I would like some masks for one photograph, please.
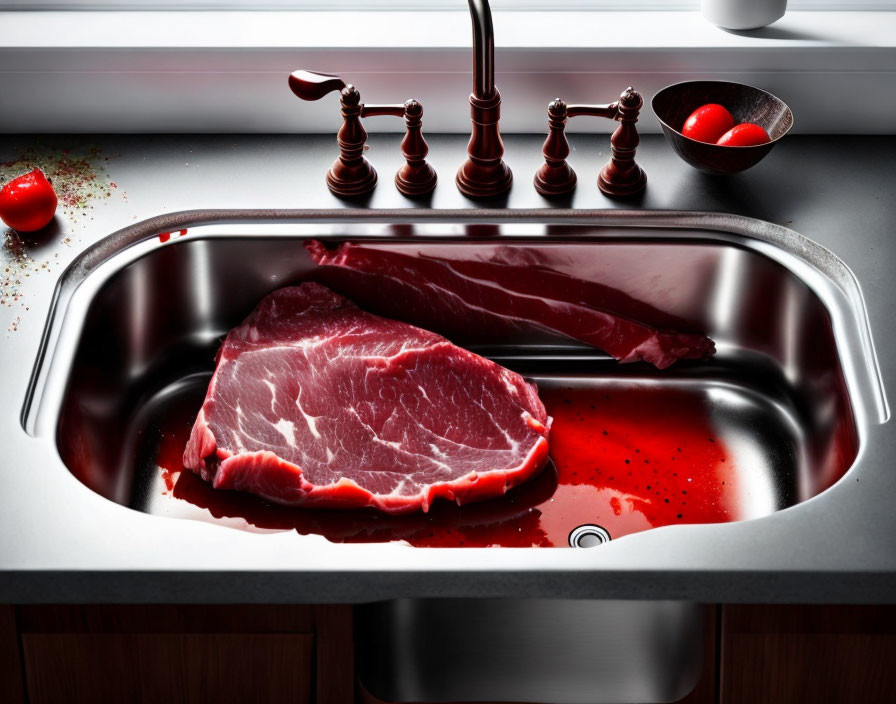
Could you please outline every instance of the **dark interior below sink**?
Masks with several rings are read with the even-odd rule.
[[[446,333],[464,331],[462,343],[535,381],[553,420],[550,463],[540,475],[498,499],[460,507],[441,501],[427,515],[391,516],[371,511],[315,510],[279,507],[248,495],[216,490],[181,467],[182,451],[207,387],[220,338],[273,289],[308,278],[315,270],[299,238],[198,238],[172,241],[123,266],[102,285],[89,304],[57,426],[57,445],[67,466],[84,484],[111,500],[149,514],[215,522],[238,529],[319,534],[333,541],[376,542],[397,540],[428,547],[567,546],[570,532],[584,523],[601,526],[614,538],[666,524],[732,522],[762,516],[811,498],[841,478],[858,453],[858,439],[829,316],[821,300],[794,273],[758,253],[725,242],[605,240],[556,242],[501,241],[522,260],[536,256],[541,269],[586,283],[585,290],[613,291],[617,312],[663,329],[673,320],[682,332],[705,332],[717,342],[719,352],[711,360],[684,360],[662,371],[642,362],[622,365],[577,342],[546,333],[543,326],[518,327],[516,338],[503,344],[487,331],[445,319]],[[392,242],[388,245],[423,257],[448,251],[480,262],[499,247],[493,242]],[[374,312],[385,312],[354,290],[354,301]]]

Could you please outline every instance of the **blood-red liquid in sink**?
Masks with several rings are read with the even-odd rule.
[[[440,501],[426,514],[392,516],[368,510],[338,511],[275,506],[254,496],[215,489],[182,466],[182,454],[198,407],[186,404],[165,414],[157,460],[163,476],[162,491],[169,499],[185,501],[202,510],[196,518],[238,518],[259,529],[295,530],[303,534],[316,533],[338,542],[377,542],[402,540],[418,547],[567,546],[570,531],[582,524],[597,524],[607,529],[613,538],[669,524],[726,522],[739,519],[735,464],[720,438],[715,435],[705,397],[692,391],[628,384],[624,389],[576,388],[542,388],[541,396],[553,421],[550,438],[552,463],[537,477],[498,499],[461,507]]]

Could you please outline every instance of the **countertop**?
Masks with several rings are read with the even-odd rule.
[[[826,522],[811,551],[787,532],[786,511],[756,521],[748,539],[776,547],[774,556],[759,563],[735,559],[742,534],[733,528],[711,554],[696,557],[686,570],[678,555],[650,553],[650,532],[636,536],[649,560],[627,561],[625,540],[590,551],[540,550],[532,569],[489,570],[488,550],[463,550],[465,568],[448,574],[439,568],[438,550],[417,550],[419,566],[413,573],[365,564],[364,545],[333,545],[320,538],[299,543],[296,534],[257,536],[199,523],[188,530],[197,540],[191,561],[170,555],[161,536],[156,544],[94,529],[60,530],[38,490],[23,492],[22,477],[37,470],[26,462],[31,439],[21,427],[22,405],[58,275],[81,250],[117,230],[162,213],[208,208],[275,209],[347,207],[325,189],[324,175],[336,152],[332,136],[159,135],[155,136],[8,136],[0,138],[0,174],[4,179],[31,148],[70,174],[56,220],[33,243],[6,232],[0,295],[0,363],[4,382],[0,429],[4,450],[0,465],[0,602],[366,601],[401,596],[532,596],[760,602],[896,602],[896,471],[878,471],[862,478],[863,486],[848,476],[834,487],[839,514]],[[519,209],[561,207],[587,209],[690,210],[744,215],[788,227],[835,252],[855,273],[864,294],[884,384],[890,398],[896,397],[896,320],[890,275],[896,260],[896,178],[896,137],[788,136],[759,166],[724,179],[703,175],[679,160],[659,135],[643,136],[637,159],[649,176],[646,194],[633,201],[613,201],[599,193],[594,182],[609,153],[608,135],[570,135],[579,185],[572,198],[552,203],[535,194],[531,178],[541,162],[541,135],[505,135],[506,158],[516,182],[507,200],[488,207]],[[424,203],[406,200],[390,182],[400,163],[397,135],[372,135],[368,156],[380,174],[380,184],[364,206],[374,209],[425,207],[452,209],[477,207],[458,193],[453,182],[468,136],[429,135],[430,160],[441,178],[434,195]],[[220,542],[225,538],[235,544],[253,540],[253,560],[230,564],[202,550],[203,541]],[[875,453],[888,458],[896,453],[896,425],[877,424],[870,437]],[[333,550],[358,557],[355,570],[333,572],[326,564]],[[685,543],[701,526],[676,526]],[[89,491],[69,477],[68,491]],[[588,561],[580,571],[570,559]]]

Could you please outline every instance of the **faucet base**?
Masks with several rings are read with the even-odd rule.
[[[506,194],[510,190],[512,183],[512,172],[503,161],[493,164],[481,164],[469,159],[459,170],[456,177],[456,184],[459,191],[465,196],[471,199],[480,200],[495,198]]]
[[[432,166],[425,162],[421,165],[416,166],[406,165],[396,174],[395,183],[398,190],[404,195],[411,198],[426,195],[433,191],[437,182],[437,175]]]
[[[357,164],[347,165],[339,158],[327,173],[326,182],[329,189],[336,196],[346,198],[358,197],[370,193],[376,185],[378,178],[377,173],[371,164],[363,156]]]
[[[601,170],[596,183],[601,192],[610,197],[618,197],[622,198],[639,194],[646,189],[647,179],[645,172],[635,164],[631,170],[623,174],[613,168],[613,164],[609,164]]]
[[[508,193],[512,184],[512,172],[502,159],[504,149],[498,128],[501,100],[499,92],[495,88],[490,96],[483,98],[470,95],[472,133],[468,148],[468,157],[457,173],[456,184],[460,192],[469,198],[478,200],[498,197]]]
[[[545,163],[534,176],[534,186],[536,191],[544,197],[553,197],[567,195],[575,189],[577,182],[577,175],[565,161],[559,166],[555,166]]]

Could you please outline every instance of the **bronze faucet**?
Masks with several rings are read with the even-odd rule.
[[[472,199],[487,199],[503,195],[509,191],[512,183],[512,172],[502,159],[504,149],[498,127],[501,99],[494,82],[494,33],[491,13],[488,0],[468,0],[471,15],[473,35],[473,91],[470,97],[472,126],[472,133],[468,148],[468,158],[457,172],[456,183],[461,193]]]
[[[335,195],[348,197],[367,194],[376,186],[377,173],[364,156],[367,134],[360,122],[361,117],[379,115],[405,116],[407,132],[401,146],[406,162],[394,179],[398,190],[409,197],[425,195],[434,190],[437,176],[425,159],[428,149],[421,131],[422,105],[413,99],[402,105],[363,105],[357,90],[338,77],[301,70],[290,75],[289,85],[295,94],[305,100],[317,100],[332,91],[340,91],[344,123],[337,136],[341,155],[327,174],[327,185]],[[611,160],[599,174],[598,187],[608,196],[620,197],[634,195],[644,190],[647,179],[634,157],[639,138],[635,125],[644,100],[631,86],[613,103],[606,105],[568,105],[558,98],[548,106],[549,134],[543,148],[545,163],[535,175],[535,189],[544,196],[563,196],[575,189],[576,175],[566,160],[570,150],[565,134],[566,119],[580,115],[606,117],[622,123],[611,138]],[[502,196],[510,190],[513,176],[503,159],[504,148],[499,131],[501,97],[494,83],[494,29],[488,0],[468,0],[471,17],[473,41],[473,90],[470,96],[472,131],[467,150],[469,156],[457,172],[456,184],[461,193],[471,199],[490,199]]]
[[[626,197],[640,194],[646,187],[646,174],[635,161],[636,149],[640,141],[636,126],[643,99],[630,85],[620,96],[618,101],[604,105],[568,105],[558,97],[548,105],[548,119],[549,133],[543,147],[545,162],[536,173],[534,181],[535,189],[544,197],[565,196],[575,188],[577,179],[576,174],[566,160],[570,152],[565,130],[568,117],[587,116],[608,118],[621,123],[611,137],[611,159],[599,173],[597,185],[604,194],[611,197]]]
[[[340,103],[344,122],[337,135],[340,155],[326,175],[327,186],[334,195],[346,198],[367,195],[377,184],[377,172],[364,156],[368,134],[361,123],[361,118],[376,116],[391,116],[404,117],[406,124],[406,135],[401,144],[401,151],[407,163],[396,174],[395,183],[398,190],[406,196],[412,198],[428,194],[436,187],[437,175],[425,159],[429,149],[422,135],[422,104],[412,99],[402,104],[377,105],[361,104],[359,91],[352,84],[347,84],[338,76],[298,69],[289,76],[289,86],[296,95],[305,101],[315,101],[334,91],[340,91]]]

